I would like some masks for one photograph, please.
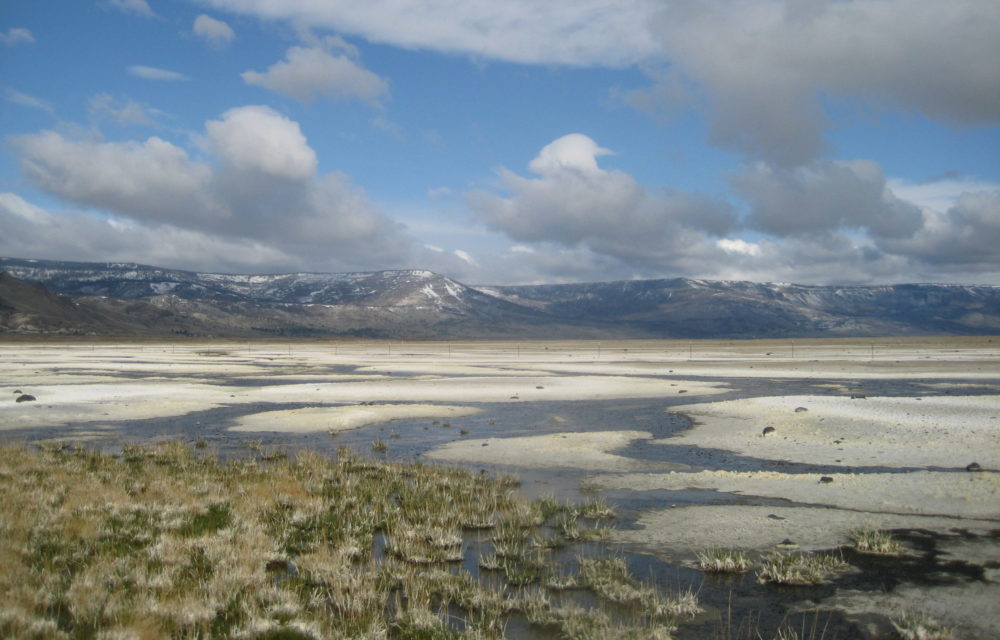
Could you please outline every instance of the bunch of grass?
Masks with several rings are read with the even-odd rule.
[[[855,530],[851,534],[851,540],[856,550],[862,553],[885,555],[895,555],[903,552],[903,547],[895,540],[890,532],[869,528]]]
[[[712,548],[697,553],[698,566],[702,571],[712,573],[745,573],[753,568],[753,562],[744,551],[732,549]]]
[[[847,566],[842,557],[836,554],[808,553],[799,553],[787,554],[779,552],[775,552],[764,557],[757,571],[757,580],[761,583],[768,583],[794,585],[810,585],[823,583],[829,574],[845,569]]]
[[[919,612],[908,611],[891,620],[895,630],[902,640],[951,640],[953,636],[951,630],[926,614]]]
[[[615,603],[631,606],[641,611],[644,616],[653,621],[668,622],[684,617],[692,617],[702,612],[696,594],[689,589],[675,594],[662,593],[650,585],[635,580],[623,558],[617,557],[609,558],[583,557],[579,559],[580,568],[579,575],[580,583],[590,588],[600,597]]]

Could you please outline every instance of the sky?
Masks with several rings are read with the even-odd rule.
[[[0,256],[89,261],[131,261],[166,267],[228,273],[338,272],[426,268],[470,284],[531,284],[681,277],[845,285],[932,282],[1000,285],[1000,4],[989,0],[440,0],[0,0]]]

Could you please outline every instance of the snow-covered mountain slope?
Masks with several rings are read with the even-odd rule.
[[[649,337],[745,338],[1000,333],[1000,287],[926,284],[871,286],[807,286],[790,284],[674,279],[556,285],[471,287],[429,271],[408,270],[331,274],[312,273],[237,275],[188,272],[128,263],[82,263],[0,258],[0,269],[23,281],[44,284],[50,291],[72,297],[107,314],[133,314],[130,322],[151,323],[169,322],[173,333],[184,332],[187,325],[198,334],[235,335],[364,335],[388,337]]]

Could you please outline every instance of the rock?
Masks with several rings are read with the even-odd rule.
[[[778,520],[784,520],[787,518],[774,514],[770,514],[767,516],[769,519]]]
[[[36,401],[35,396],[28,394],[21,394],[16,400],[17,403],[25,402]]]
[[[765,436],[775,431],[775,428],[772,426],[766,426],[762,431],[762,436]]]
[[[683,394],[689,392],[685,389],[682,389],[678,391],[678,394]]]
[[[793,549],[798,548],[798,544],[791,540],[787,538],[782,541],[775,546],[786,549]]]
[[[544,389],[544,386],[539,386],[541,385],[534,387],[539,390]]]
[[[966,466],[966,471],[971,472],[977,472],[984,471],[980,464],[976,462],[973,462]]]
[[[22,394],[22,391],[20,390],[16,390],[12,393],[17,394]]]
[[[833,482],[835,478],[828,476],[822,476],[819,481],[822,484],[828,484]]]
[[[850,395],[851,399],[866,399],[866,395],[862,394],[854,394]]]
[[[805,412],[809,410],[805,407],[803,407],[799,406],[801,407],[796,407],[794,410],[795,413]]]

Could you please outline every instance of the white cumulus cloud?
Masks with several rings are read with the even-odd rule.
[[[73,138],[54,131],[16,137],[11,140],[25,176],[37,187],[71,205],[101,212],[144,229],[160,225],[243,246],[267,246],[270,255],[296,256],[296,261],[332,269],[411,267],[415,243],[402,227],[377,210],[343,172],[318,173],[316,156],[297,123],[267,107],[250,106],[231,109],[207,124],[200,138],[200,149],[209,156],[203,161],[192,158],[186,149],[159,137],[118,142]]]
[[[763,163],[758,163],[733,176],[733,184],[752,207],[750,222],[755,227],[777,236],[808,235],[843,229],[863,230],[877,237],[910,237],[923,223],[919,207],[900,199],[889,189],[881,168],[872,161],[858,160],[851,162],[818,162],[794,169],[775,168]]]
[[[227,46],[235,37],[235,33],[231,27],[225,22],[204,14],[200,14],[195,20],[192,27],[193,33],[214,47],[221,48]]]
[[[379,106],[388,94],[388,82],[363,66],[346,54],[333,55],[324,48],[294,46],[287,51],[285,59],[274,64],[264,72],[248,71],[240,75],[248,84],[260,86],[303,102],[309,102],[324,96],[336,99],[357,99],[374,106]]]
[[[317,157],[297,123],[266,106],[248,106],[229,110],[218,120],[209,121],[206,125],[207,139],[213,154],[240,172],[256,172],[294,180],[308,179],[316,173]]]
[[[528,166],[538,177],[524,177],[506,169],[498,171],[506,194],[479,191],[469,194],[468,200],[475,213],[490,227],[520,242],[552,242],[568,247],[585,246],[597,253],[611,256],[630,264],[668,264],[703,241],[706,235],[725,235],[735,224],[735,214],[728,204],[705,196],[668,190],[655,194],[648,191],[626,173],[601,169],[596,157],[611,153],[583,134],[569,134],[545,146]]]

